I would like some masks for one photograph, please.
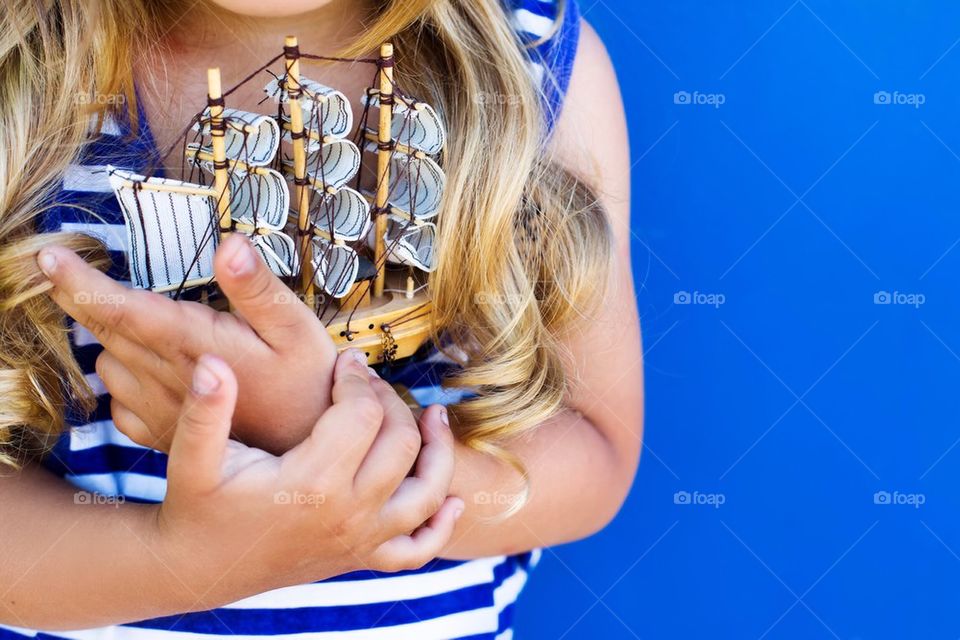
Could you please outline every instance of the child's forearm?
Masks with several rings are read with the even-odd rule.
[[[76,500],[77,491],[60,479],[37,467],[28,467],[17,474],[0,479],[0,623],[27,628],[48,630],[88,628],[137,620],[196,609],[204,594],[194,592],[189,578],[181,568],[182,559],[172,557],[156,545],[154,523],[157,506],[135,504],[89,504],[90,500]]]
[[[500,517],[522,498],[524,484],[517,471],[508,465],[458,444],[456,473],[452,492],[464,499],[467,508],[443,557],[468,558],[514,553],[571,541],[590,535],[603,527],[618,511],[631,485],[637,462],[635,452],[617,446],[585,417],[574,411],[566,410],[507,448],[522,461],[529,476],[529,495],[518,512],[506,519]]]

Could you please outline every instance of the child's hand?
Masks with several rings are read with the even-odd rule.
[[[51,296],[64,310],[95,335],[106,348],[96,368],[113,399],[112,414],[118,428],[139,443],[165,451],[169,449],[180,407],[188,392],[191,372],[197,357],[207,352],[227,360],[239,380],[240,393],[234,420],[234,433],[242,441],[275,453],[283,452],[303,440],[330,402],[330,383],[337,350],[322,323],[273,275],[241,234],[230,234],[218,250],[214,264],[219,285],[234,305],[235,313],[218,312],[198,303],[176,301],[150,292],[126,288],[91,267],[67,249],[54,247],[42,251],[37,262],[54,285]]]
[[[316,423],[307,439],[279,458],[228,439],[238,384],[228,365],[217,357],[200,357],[172,445],[168,470],[168,492],[157,519],[157,539],[151,550],[168,563],[173,574],[203,600],[189,606],[193,610],[210,608],[235,599],[238,593],[252,594],[287,585],[304,583],[363,568],[392,571],[418,567],[436,556],[447,542],[464,505],[461,499],[447,496],[454,471],[453,440],[440,406],[431,407],[417,425],[408,409],[384,381],[370,375],[353,350],[337,360],[332,391],[333,404]]]

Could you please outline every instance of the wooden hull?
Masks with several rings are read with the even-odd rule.
[[[342,308],[332,308],[321,317],[339,351],[354,347],[365,352],[371,365],[409,357],[430,339],[432,330],[433,306],[426,292],[415,293],[412,298],[396,291],[401,290],[399,277],[395,283],[391,276],[400,274],[387,274],[385,292],[379,297],[373,297],[370,302],[354,310],[351,317],[350,312],[354,305],[348,303]]]

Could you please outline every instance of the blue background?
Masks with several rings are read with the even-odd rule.
[[[954,2],[771,0],[734,3],[580,0],[587,17],[604,38],[618,71],[628,109],[633,164],[634,263],[646,345],[647,413],[644,455],[633,492],[615,523],[590,540],[546,551],[519,606],[519,638],[956,638],[960,633],[960,458],[957,383],[960,347],[956,289],[960,252],[960,88],[960,5]],[[674,304],[680,291],[723,295],[723,305]],[[891,304],[874,304],[878,292],[900,293]],[[692,104],[722,94],[723,105]],[[675,104],[674,94],[690,92],[688,104]],[[689,492],[688,504],[676,504],[676,492]]]

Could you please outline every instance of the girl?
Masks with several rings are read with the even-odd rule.
[[[580,20],[575,2],[474,0],[294,0],[277,4],[241,0],[51,0],[10,2],[0,25],[0,281],[3,336],[0,376],[0,444],[11,472],[0,484],[0,637],[36,636],[41,628],[61,637],[196,638],[196,634],[245,636],[341,633],[344,638],[509,637],[513,605],[540,547],[590,535],[614,516],[628,490],[639,456],[642,415],[640,338],[629,265],[629,164],[622,107],[611,67],[598,37]],[[230,79],[270,58],[286,33],[299,34],[302,50],[367,56],[384,39],[396,43],[403,86],[440,106],[449,128],[445,200],[431,291],[454,364],[435,353],[394,373],[422,403],[451,401],[450,414],[433,406],[417,421],[389,385],[373,376],[348,352],[337,359],[322,326],[300,305],[277,305],[279,286],[239,236],[223,243],[217,256],[217,277],[237,315],[125,289],[83,263],[98,262],[96,245],[77,230],[107,238],[120,218],[115,204],[89,183],[91,165],[147,163],[166,147],[205,96],[202,69],[215,62]],[[356,97],[369,79],[342,63],[322,68],[316,79]],[[48,437],[61,431],[64,390],[94,410],[89,419],[68,413],[70,428],[51,449]],[[84,326],[65,334],[57,304]],[[261,96],[237,94],[237,107],[251,109]],[[438,388],[439,381],[473,391],[468,398]],[[107,273],[126,280],[121,263]],[[297,335],[297,352],[281,348]]]

